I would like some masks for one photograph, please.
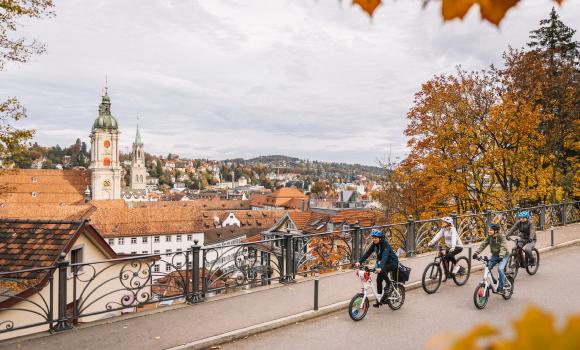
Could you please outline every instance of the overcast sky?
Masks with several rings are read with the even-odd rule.
[[[525,0],[509,13],[499,29],[479,19],[478,8],[472,8],[465,21],[442,23],[438,1],[423,9],[419,0],[387,0],[371,20],[348,0],[131,0],[56,0],[56,17],[27,24],[23,32],[46,43],[48,52],[23,65],[10,65],[1,73],[0,97],[17,96],[27,108],[30,117],[18,126],[37,129],[35,140],[44,145],[70,145],[78,137],[87,142],[107,74],[113,115],[119,120],[123,151],[128,150],[133,139],[138,115],[146,151],[157,154],[177,153],[183,156],[215,159],[280,154],[312,159],[374,164],[388,154],[403,157],[406,152],[406,139],[402,133],[413,97],[423,83],[435,74],[453,71],[458,63],[467,69],[479,69],[501,61],[501,53],[510,45],[520,47],[526,43],[529,30],[536,28],[540,19],[546,17],[553,3],[547,0]],[[580,2],[569,0],[560,10],[564,22],[577,29],[580,16]]]

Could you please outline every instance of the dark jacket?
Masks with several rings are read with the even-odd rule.
[[[382,269],[384,268],[385,264],[393,262],[393,263],[398,264],[398,258],[397,256],[388,242],[385,238],[382,238],[377,245],[373,244],[368,248],[358,262],[363,263],[367,259],[368,259],[373,252],[376,254],[378,267]]]
[[[518,221],[507,233],[506,236],[510,236],[517,233],[520,238],[533,240],[536,239],[535,226],[531,219],[526,220],[528,221],[522,222]]]

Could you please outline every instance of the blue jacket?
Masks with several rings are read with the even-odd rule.
[[[377,258],[377,267],[383,269],[386,263],[393,263],[398,264],[398,258],[390,245],[386,239],[382,238],[377,245],[373,244],[368,248],[358,262],[362,263],[374,252]]]

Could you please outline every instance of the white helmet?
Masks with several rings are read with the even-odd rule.
[[[443,217],[441,220],[452,225],[453,225],[453,219],[450,217]]]

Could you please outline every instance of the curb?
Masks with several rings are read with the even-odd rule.
[[[311,310],[269,321],[206,338],[165,349],[168,350],[193,350],[206,349],[211,347],[241,339],[244,339],[250,336],[269,331],[300,322],[315,319],[347,308],[350,300],[346,300],[333,304],[322,307],[317,311]],[[561,243],[551,246],[539,248],[539,252],[546,252],[580,244],[580,239],[575,239],[570,241]],[[409,283],[404,287],[409,291],[421,288],[421,281],[417,281]],[[471,272],[483,270],[483,264],[478,264],[471,267]]]

